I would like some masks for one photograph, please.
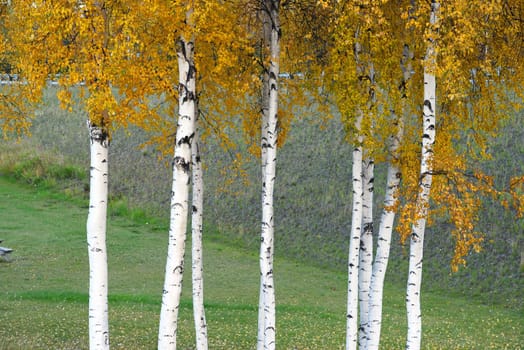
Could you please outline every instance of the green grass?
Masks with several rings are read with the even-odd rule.
[[[15,249],[11,262],[0,262],[0,349],[87,349],[87,300],[88,274],[85,238],[86,201],[36,187],[30,187],[0,176],[0,238],[5,240],[4,245]],[[136,215],[121,208],[109,218],[108,241],[110,276],[110,328],[112,349],[155,349],[167,237],[167,221],[151,220],[144,215]],[[279,349],[341,349],[344,345],[346,277],[345,272],[323,269],[279,257],[275,264],[277,303],[277,341]],[[254,349],[256,338],[257,302],[259,277],[256,251],[251,252],[232,247],[213,239],[206,239],[205,244],[205,292],[210,349]],[[470,299],[439,293],[425,292],[423,296],[424,349],[522,349],[524,328],[522,310],[513,310],[494,305],[487,306]],[[386,288],[382,349],[403,349],[406,327],[403,288],[391,284]],[[186,275],[180,314],[179,349],[192,349],[194,341],[190,293],[190,276]],[[216,237],[219,233],[210,229],[209,234]]]
[[[351,218],[351,146],[346,142],[344,129],[338,117],[324,121],[313,108],[296,112],[302,117],[293,121],[285,144],[279,149],[275,195],[276,250],[279,254],[311,264],[342,270],[346,267],[348,234]],[[457,273],[449,273],[454,247],[450,225],[433,216],[435,225],[427,227],[425,238],[423,290],[432,292],[439,290],[448,293],[452,291],[465,297],[481,298],[486,304],[499,304],[511,308],[524,306],[524,219],[516,219],[513,212],[504,210],[501,205],[484,198],[480,220],[475,229],[486,233],[483,251],[467,256],[467,265]],[[31,137],[22,137],[18,143],[7,139],[0,140],[0,172],[40,188],[65,190],[71,198],[85,196],[88,190],[89,144],[85,122],[88,114],[79,107],[71,113],[60,109],[52,86],[45,93],[44,103],[39,107],[31,129]],[[202,157],[205,170],[205,218],[208,222],[206,235],[214,240],[253,251],[258,250],[260,211],[260,174],[259,161],[245,153],[245,146],[241,142],[235,150],[224,151],[217,136],[211,135],[204,140]],[[169,210],[169,194],[172,174],[168,166],[169,159],[159,163],[155,147],[138,147],[149,138],[144,132],[131,128],[113,133],[110,154],[110,211],[112,215],[129,218],[139,223],[152,216],[165,218]],[[500,130],[500,136],[492,140],[489,147],[494,157],[493,161],[482,162],[482,166],[500,187],[506,187],[511,177],[521,174],[524,161],[524,143],[515,141],[524,138],[523,111],[513,116]],[[405,284],[408,248],[400,245],[398,234],[394,233],[388,275],[389,282]],[[385,166],[377,163],[375,178],[375,227],[379,226],[380,208],[385,189]],[[237,173],[231,169],[231,164],[236,150],[240,151],[247,177],[229,183]],[[243,140],[245,136],[230,129],[232,139]],[[75,170],[67,171],[72,165]]]

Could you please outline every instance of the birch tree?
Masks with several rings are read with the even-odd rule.
[[[258,146],[259,151],[251,152],[260,156],[263,188],[262,203],[262,212],[263,216],[261,246],[261,269],[259,298],[257,350],[272,346],[266,332],[273,327],[267,324],[268,317],[273,318],[269,313],[274,313],[274,306],[270,306],[274,301],[274,288],[267,288],[266,270],[272,274],[272,267],[264,267],[270,261],[271,266],[273,258],[269,258],[268,249],[274,250],[274,243],[266,245],[269,232],[274,230],[274,224],[266,225],[267,218],[273,215],[268,194],[273,191],[267,184],[274,181],[273,164],[268,169],[268,164],[275,162],[277,148],[283,144],[293,116],[293,109],[298,105],[304,105],[307,98],[303,93],[308,82],[313,54],[318,48],[310,45],[312,37],[318,28],[322,28],[317,20],[315,1],[286,2],[280,7],[280,2],[262,1],[253,1],[254,9],[259,27],[257,31],[260,42],[257,46],[255,62],[259,62],[260,97],[258,106],[260,114],[243,117],[244,131],[251,140],[251,150]],[[285,93],[279,95],[279,73],[283,68],[288,72]],[[286,31],[285,40],[280,41],[280,31]],[[294,79],[294,72],[299,72],[300,79]],[[283,103],[278,103],[279,99],[284,99]],[[269,292],[270,299],[267,298]]]
[[[424,82],[423,127],[420,176],[420,191],[417,200],[417,209],[418,213],[416,222],[412,230],[410,241],[409,269],[406,296],[408,324],[408,329],[406,349],[420,349],[422,334],[420,297],[422,277],[423,249],[424,235],[432,178],[433,145],[435,140],[436,112],[437,108],[436,99],[436,81],[434,72],[436,63],[435,38],[434,34],[427,40],[427,50],[425,59]],[[432,1],[429,23],[432,32],[437,31],[439,3]]]
[[[369,110],[371,101],[367,101],[366,106],[357,107],[355,127],[356,139],[352,155],[352,184],[353,190],[351,228],[348,261],[348,292],[346,338],[346,349],[356,349],[360,341],[365,343],[365,327],[367,322],[369,289],[369,282],[372,254],[372,233],[373,229],[372,206],[373,180],[373,159],[368,156],[364,161],[363,156],[364,149],[363,144],[364,138],[362,128],[364,114],[363,109]],[[356,64],[357,76],[360,81],[368,81],[369,85],[359,88],[363,90],[367,89],[368,98],[371,99],[372,84],[374,83],[372,64],[363,60],[364,53],[360,35],[360,28],[358,28],[355,35],[354,53]],[[358,320],[358,313],[360,305],[360,324]]]
[[[378,233],[376,253],[372,269],[372,273],[369,290],[369,307],[368,311],[365,335],[366,337],[364,349],[378,349],[380,341],[380,334],[382,319],[382,301],[384,286],[384,280],[389,260],[389,255],[393,226],[395,215],[395,208],[397,204],[398,189],[400,184],[401,174],[395,157],[398,157],[397,151],[401,140],[402,130],[402,120],[400,117],[396,125],[398,129],[396,137],[392,137],[391,143],[389,147],[391,152],[391,159],[387,169],[386,192],[384,202],[384,208],[382,211]]]
[[[372,273],[373,253],[373,202],[374,180],[374,161],[370,156],[363,160],[362,167],[363,168],[362,175],[363,190],[362,199],[362,224],[360,241],[359,262],[359,281],[358,285],[359,295],[358,299],[359,309],[359,348],[366,348],[367,337],[367,329],[369,321],[369,311],[370,289]]]
[[[346,72],[355,68],[355,75],[338,76],[337,70],[333,70],[337,81],[335,92],[339,97],[338,107],[343,111],[357,110],[366,111],[365,127],[357,135],[366,135],[363,141],[364,152],[367,154],[362,175],[367,186],[363,193],[370,198],[364,200],[364,205],[369,213],[365,219],[357,217],[353,211],[352,225],[362,225],[362,232],[372,232],[371,198],[372,188],[371,162],[375,156],[381,161],[385,161],[383,141],[389,139],[389,165],[386,195],[377,244],[377,255],[371,268],[373,244],[368,239],[372,236],[367,233],[361,237],[360,247],[354,248],[360,254],[358,304],[353,294],[358,288],[348,288],[348,304],[356,311],[357,303],[360,307],[360,325],[357,332],[356,321],[349,317],[347,330],[346,348],[356,348],[358,335],[359,348],[366,349],[378,346],[379,328],[381,315],[383,280],[389,256],[389,245],[400,180],[400,170],[398,166],[398,151],[403,128],[402,117],[391,116],[399,104],[399,96],[407,94],[390,88],[393,86],[402,86],[402,82],[392,83],[390,79],[399,80],[400,65],[392,57],[401,57],[402,47],[399,43],[401,35],[395,35],[394,30],[402,28],[402,6],[366,3],[360,5],[353,3],[341,7],[341,12],[335,15],[340,24],[334,32],[334,59],[340,58],[347,66],[341,68]],[[351,44],[355,47],[353,59],[348,53]],[[353,79],[353,83],[342,84],[338,82],[344,79]],[[351,259],[348,268],[351,272],[352,263]],[[393,118],[395,129],[390,127]],[[353,178],[353,186],[359,180]],[[354,206],[358,209],[358,205],[354,198]],[[351,33],[366,33],[357,36]],[[347,126],[349,122],[343,119]],[[354,37],[354,41],[347,40]]]
[[[171,106],[178,104],[177,126],[170,126],[170,121],[158,123],[154,140],[164,145],[168,143],[170,134],[176,128],[171,215],[168,255],[159,330],[159,348],[175,348],[178,328],[178,312],[184,267],[185,233],[187,222],[190,182],[192,182],[192,271],[194,320],[198,350],[207,348],[207,327],[204,310],[203,294],[202,197],[203,193],[201,160],[199,143],[200,131],[193,126],[198,114],[204,118],[203,136],[216,131],[223,147],[228,147],[232,145],[224,129],[234,128],[234,121],[224,116],[239,114],[247,110],[242,99],[234,99],[230,96],[241,96],[254,90],[249,84],[253,79],[251,65],[253,52],[250,41],[239,23],[249,23],[241,18],[242,1],[223,4],[214,2],[184,1],[173,3],[159,1],[143,9],[139,3],[137,9],[150,20],[144,23],[137,19],[136,27],[139,58],[143,69],[131,71],[136,84],[150,86],[150,94],[164,97],[163,104]],[[133,85],[127,85],[125,92],[126,96],[135,94]],[[173,73],[178,71],[180,80],[173,79]],[[192,149],[192,165],[187,157]],[[198,50],[193,51],[195,42],[199,43]],[[178,57],[177,64],[170,57]],[[149,72],[153,72],[153,77],[148,79]],[[178,85],[178,90],[171,88]],[[165,33],[169,33],[166,40]]]
[[[198,110],[197,108],[195,134],[192,145],[192,217],[191,221],[192,239],[192,280],[193,308],[196,337],[197,350],[204,350],[208,348],[207,329],[207,325],[204,307],[204,297],[203,256],[203,206],[204,193],[203,174],[200,149],[200,133],[198,125]]]
[[[519,71],[519,65],[513,58],[522,54],[521,47],[500,49],[492,49],[505,42],[519,42],[519,33],[523,32],[515,22],[503,20],[505,11],[499,2],[479,2],[479,8],[462,1],[448,3],[432,2],[426,45],[427,51],[424,63],[424,118],[423,145],[420,165],[418,198],[411,214],[413,223],[410,236],[410,265],[407,290],[408,330],[407,348],[420,349],[421,337],[420,289],[422,266],[423,233],[426,219],[432,215],[449,215],[454,227],[450,232],[455,241],[454,255],[451,261],[451,270],[456,271],[459,265],[466,263],[465,257],[471,250],[479,251],[484,237],[475,227],[480,208],[479,196],[497,192],[493,185],[471,160],[489,157],[486,152],[486,137],[494,133],[498,124],[515,105],[510,99],[509,91],[514,91],[515,75],[507,70]],[[434,128],[439,125],[439,142],[434,143]],[[428,208],[429,186],[435,209]],[[435,124],[434,116],[438,111],[442,122]],[[440,102],[437,108],[435,101],[437,94]],[[436,78],[439,80],[438,89],[434,87]]]
[[[91,160],[90,165],[90,177],[89,210],[87,221],[87,240],[89,256],[89,337],[90,349],[100,349],[109,348],[108,288],[108,277],[106,235],[106,224],[108,193],[108,178],[109,172],[108,165],[109,135],[104,128],[94,125],[89,122],[88,127],[89,131]]]
[[[409,104],[406,100],[408,96],[407,86],[411,78],[412,70],[411,60],[413,59],[413,55],[407,44],[403,47],[403,53],[401,63],[402,79],[399,85],[400,95],[402,100],[400,113],[395,116],[394,126],[396,130],[395,134],[391,135],[388,146],[389,154],[386,182],[386,189],[378,232],[377,245],[375,259],[373,263],[371,280],[369,291],[369,301],[368,322],[366,325],[366,340],[365,349],[374,350],[379,349],[382,318],[382,313],[384,281],[389,259],[391,240],[395,216],[398,206],[399,188],[402,175],[399,164],[399,148],[402,142],[404,130],[404,119],[409,110]]]
[[[168,249],[161,309],[158,342],[158,349],[176,349],[176,336],[178,325],[178,312],[180,301],[184,268],[184,256],[188,213],[189,207],[189,186],[191,179],[191,156],[192,144],[195,133],[196,103],[196,68],[194,58],[194,39],[183,36],[179,39],[177,54],[179,77],[179,85],[178,92],[179,106],[173,163],[173,180],[171,196],[171,205]],[[188,20],[191,15],[192,7],[190,7],[187,14]]]
[[[260,147],[261,157],[261,175],[262,181],[265,181],[266,174],[267,154],[268,149],[267,144],[269,136],[268,134],[269,120],[269,71],[265,69],[262,72],[261,99],[260,97],[261,113],[261,139]],[[257,349],[260,350],[264,349],[265,315],[265,296],[264,283],[265,279],[261,273],[260,277],[259,296],[257,332]],[[261,10],[260,14],[262,25],[262,36],[265,46],[271,42],[271,34],[272,28],[271,19],[267,11]],[[265,59],[263,56],[259,59],[264,63]],[[264,206],[264,199],[262,196],[262,209]],[[260,50],[262,56],[266,50]],[[263,253],[261,245],[261,254]]]
[[[388,3],[374,4],[370,2],[331,4],[325,1],[326,6],[333,6],[334,23],[332,36],[331,65],[338,107],[347,130],[355,137],[354,119],[346,116],[367,103],[358,85],[363,79],[350,74],[356,63],[351,51],[355,31],[370,33],[366,49],[377,72],[376,88],[381,112],[370,113],[362,120],[367,124],[372,120],[373,134],[368,137],[369,124],[361,129],[365,136],[363,144],[364,150],[382,161],[384,140],[390,139],[389,150],[390,163],[385,208],[382,217],[370,295],[370,311],[367,336],[361,335],[361,347],[378,348],[381,303],[384,267],[389,253],[389,230],[392,226],[399,198],[403,198],[398,229],[402,238],[410,237],[413,247],[421,247],[423,228],[431,215],[447,215],[454,226],[451,233],[455,241],[455,253],[451,263],[452,271],[465,262],[464,257],[472,250],[479,250],[483,235],[473,229],[480,203],[474,198],[480,194],[496,192],[483,174],[477,170],[467,157],[484,157],[486,136],[493,133],[495,126],[514,102],[507,99],[507,89],[514,91],[513,84],[502,84],[501,77],[509,71],[500,67],[511,67],[512,72],[521,72],[513,58],[521,55],[521,46],[499,50],[501,42],[522,42],[517,33],[523,32],[517,22],[506,21],[506,27],[499,20],[511,12],[514,19],[518,17],[520,7],[508,3],[484,2],[478,8],[464,1],[445,2],[444,13],[439,3],[432,1],[433,16],[428,5],[412,1],[395,4]],[[421,282],[414,279],[422,265],[422,250],[414,249],[408,285],[410,300],[419,299],[420,291],[412,288]],[[441,116],[439,143],[434,145],[435,115],[438,111]],[[417,125],[424,126],[422,152],[419,145],[421,139],[413,137]],[[409,117],[418,109],[425,116],[420,124]],[[428,207],[429,190],[433,186],[432,197],[435,208]],[[469,132],[473,134],[466,137],[469,147],[459,146]],[[516,74],[503,79],[505,83],[514,81]],[[400,173],[407,182],[399,188]],[[439,92],[435,88],[436,78],[441,79]],[[477,86],[480,70],[484,80]],[[437,92],[442,103],[436,107]],[[411,307],[410,314],[417,315],[416,308]],[[393,121],[395,128],[384,129]],[[398,83],[399,69],[404,77]],[[407,138],[401,137],[403,130],[407,130]],[[392,111],[392,116],[385,116],[384,111]],[[443,16],[436,16],[436,7]],[[428,23],[428,16],[436,23]],[[426,57],[415,61],[414,57]]]
[[[271,24],[270,40],[269,45],[270,59],[267,67],[268,75],[268,101],[267,124],[262,127],[266,130],[267,140],[262,142],[262,148],[266,148],[265,153],[264,175],[262,187],[262,223],[260,255],[260,268],[264,314],[264,342],[264,349],[275,349],[276,345],[275,289],[273,273],[274,245],[274,207],[273,203],[274,185],[276,176],[277,142],[278,132],[277,128],[278,116],[278,86],[280,51],[280,39],[281,33],[279,12],[280,0],[265,0],[261,5],[266,13]]]
[[[360,35],[366,29],[358,25],[358,10],[351,4],[344,4],[334,10],[334,26],[340,30],[334,32],[333,57],[332,68],[334,73],[336,102],[346,126],[349,137],[353,145],[352,160],[352,208],[351,227],[349,237],[348,264],[348,276],[346,318],[346,349],[356,349],[358,345],[359,335],[358,311],[359,299],[368,299],[359,292],[359,284],[364,287],[363,279],[359,279],[359,269],[361,257],[367,259],[367,256],[360,254],[363,217],[363,151],[364,131],[369,123],[367,105],[369,94],[369,72],[362,43],[363,39]],[[344,58],[344,63],[337,64],[337,57]],[[354,97],[350,95],[350,91],[356,92]],[[365,219],[369,219],[370,212],[368,211]],[[365,203],[369,209],[369,203]],[[343,42],[340,46],[336,44]]]
[[[358,286],[359,294],[358,298],[359,312],[359,347],[365,349],[367,345],[367,330],[369,318],[370,284],[371,284],[373,257],[373,235],[374,231],[373,218],[374,171],[374,160],[368,149],[367,155],[362,162],[362,182],[363,186],[362,197],[362,221],[359,254],[359,263]],[[368,63],[368,75],[370,82],[369,93],[369,100],[367,104],[367,109],[372,110],[375,103],[375,95],[374,91],[375,75],[373,63]],[[370,130],[370,134],[374,133]]]
[[[347,319],[346,332],[346,349],[356,349],[358,342],[358,281],[360,244],[362,217],[362,197],[363,193],[362,178],[362,136],[360,136],[353,147],[352,160],[352,189],[353,195],[351,227],[348,261],[348,291],[347,310],[346,315]],[[360,132],[362,116],[356,119],[355,129]]]
[[[337,104],[348,132],[348,138],[353,143],[352,168],[352,176],[353,196],[350,239],[348,261],[348,288],[346,338],[346,349],[356,349],[359,344],[363,349],[367,340],[368,306],[373,251],[372,234],[373,230],[372,207],[374,154],[372,130],[378,117],[375,96],[375,67],[372,50],[374,43],[370,35],[373,31],[371,17],[381,14],[373,4],[360,5],[354,3],[342,5],[336,14],[337,28],[334,34],[333,52],[334,60],[340,57],[342,67],[338,63],[334,64],[333,71],[336,79],[335,92],[337,96]],[[360,305],[360,324],[357,320]],[[343,71],[344,75],[337,73],[338,68]],[[363,153],[367,154],[363,160]]]
[[[122,4],[97,1],[67,2],[69,1],[49,2],[20,1],[13,5],[12,21],[11,26],[20,34],[12,44],[16,52],[16,66],[28,87],[37,96],[41,96],[41,92],[48,80],[58,78],[59,85],[58,94],[64,108],[73,104],[72,89],[78,90],[83,105],[88,113],[88,122],[91,158],[90,165],[90,199],[87,223],[87,236],[89,263],[89,349],[109,349],[109,342],[107,257],[106,242],[106,216],[108,197],[108,152],[112,131],[116,126],[125,125],[130,121],[121,112],[126,109],[124,105],[119,103],[112,89],[111,81],[117,80],[115,73],[120,63],[127,59],[126,55],[129,33],[126,26],[127,7]],[[137,114],[131,113],[131,119],[138,119]]]

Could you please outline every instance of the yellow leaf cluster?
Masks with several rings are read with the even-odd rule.
[[[333,25],[330,34],[329,66],[325,69],[333,80],[332,89],[337,107],[345,124],[349,142],[356,142],[360,136],[364,136],[364,149],[379,162],[388,159],[386,141],[396,134],[395,121],[401,114],[405,130],[398,161],[402,171],[398,229],[404,241],[411,233],[412,228],[423,215],[430,219],[436,215],[446,217],[455,225],[452,233],[456,243],[452,269],[462,264],[469,251],[481,249],[482,235],[474,229],[480,208],[479,196],[500,194],[486,175],[479,173],[473,161],[489,159],[488,140],[496,135],[500,123],[522,103],[523,60],[524,52],[523,7],[518,1],[469,1],[456,0],[440,2],[437,22],[433,25],[429,24],[430,5],[422,1],[353,1],[329,3]],[[435,73],[437,82],[437,138],[431,164],[434,177],[430,207],[420,207],[417,200],[420,192],[420,150],[423,72]],[[361,131],[354,128],[355,116],[365,113]],[[520,197],[514,193],[508,197],[518,207]],[[409,64],[410,79],[405,81],[406,68],[399,63]],[[434,50],[426,53],[428,42]]]
[[[486,194],[501,198],[523,216],[522,178],[515,178],[502,196],[487,175],[478,172],[467,159],[489,159],[487,140],[495,135],[499,124],[524,98],[522,83],[524,79],[524,7],[520,1],[479,1],[452,0],[440,2],[437,24],[429,25],[430,8],[427,1],[356,1],[312,0],[280,3],[282,32],[280,69],[288,77],[279,79],[279,146],[284,142],[295,115],[314,109],[320,111],[319,119],[330,117],[334,103],[347,132],[348,143],[362,143],[367,156],[373,157],[377,163],[389,160],[397,162],[402,171],[402,185],[398,196],[400,216],[398,229],[403,239],[409,236],[412,226],[423,216],[445,215],[454,225],[455,251],[452,266],[462,264],[469,251],[480,247],[482,235],[474,230],[479,208],[478,194]],[[63,107],[70,108],[77,100],[86,108],[92,123],[111,129],[136,125],[155,134],[149,143],[158,145],[161,152],[171,152],[176,125],[171,117],[176,113],[179,87],[177,57],[181,53],[180,38],[194,44],[200,121],[206,126],[202,135],[219,134],[222,147],[236,151],[238,142],[245,141],[253,154],[260,154],[259,136],[261,129],[262,79],[270,62],[269,48],[265,42],[259,2],[250,0],[221,1],[109,0],[61,0],[47,1],[19,0],[8,10],[1,6],[2,26],[0,48],[24,83],[0,88],[0,111],[4,135],[28,129],[30,103],[38,102],[42,91],[51,80],[58,83],[57,93]],[[420,189],[420,153],[423,71],[435,73],[437,81],[437,139],[431,163],[435,177],[430,207],[417,205]],[[389,153],[388,141],[397,134],[400,118],[404,127],[403,141],[394,160]],[[231,134],[239,129],[243,129],[245,140],[232,139]],[[233,154],[233,166],[239,169],[243,159]],[[363,117],[359,130],[355,127],[356,117]],[[434,50],[425,55],[428,42]]]
[[[19,31],[11,31],[7,29],[12,27],[9,4],[4,1],[0,6],[0,66],[3,68],[0,76],[0,126],[3,138],[8,138],[12,136],[18,136],[22,134],[28,134],[32,119],[32,115],[35,107],[34,102],[38,100],[40,95],[34,91],[32,86],[19,77],[19,73],[11,63],[15,57],[15,51],[13,46],[13,42],[19,35]]]

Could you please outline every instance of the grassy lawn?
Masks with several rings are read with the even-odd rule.
[[[87,349],[87,302],[88,272],[85,239],[85,221],[87,213],[87,202],[24,186],[0,177],[0,239],[4,239],[3,245],[15,249],[11,262],[0,262],[0,349]],[[151,222],[120,216],[110,217],[108,229],[108,240],[110,275],[110,313],[112,349],[155,349],[167,239],[166,222]],[[325,270],[277,257],[275,268],[277,300],[277,344],[279,349],[343,349],[345,333],[346,275],[343,271]],[[210,349],[255,349],[259,275],[257,252],[246,252],[208,238],[205,243],[205,280],[206,314],[208,320]],[[423,349],[522,349],[524,345],[524,318],[521,310],[509,310],[499,306],[485,306],[473,300],[427,291],[423,296]],[[406,330],[403,288],[389,284],[385,294],[385,304],[382,349],[403,349]],[[186,276],[181,308],[178,341],[179,349],[192,349],[194,341],[189,272]]]

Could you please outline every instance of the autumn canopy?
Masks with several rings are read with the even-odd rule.
[[[346,349],[379,349],[383,284],[396,214],[396,230],[411,252],[406,295],[408,319],[407,349],[420,349],[421,339],[420,291],[425,226],[438,216],[449,220],[455,245],[450,269],[457,271],[472,251],[481,251],[484,235],[477,226],[482,196],[490,196],[522,216],[524,212],[523,177],[512,178],[505,188],[496,188],[492,178],[480,170],[477,161],[490,159],[486,141],[495,136],[505,118],[521,107],[524,96],[524,4],[517,0],[495,1],[344,1],[324,0],[142,1],[68,0],[46,1],[21,0],[1,3],[0,66],[12,84],[0,86],[0,123],[4,136],[28,132],[34,110],[49,85],[54,85],[63,108],[70,109],[77,103],[87,112],[91,154],[90,202],[87,231],[90,271],[90,349],[109,349],[106,229],[111,134],[118,128],[136,127],[149,133],[150,143],[172,156],[173,175],[170,202],[170,224],[158,339],[158,349],[175,349],[187,229],[192,224],[193,305],[198,349],[207,349],[207,326],[204,313],[202,250],[203,191],[200,142],[214,132],[223,147],[234,153],[239,143],[260,159],[260,280],[257,349],[275,349],[276,327],[274,280],[275,229],[274,188],[277,177],[277,148],[283,144],[297,110],[315,110],[317,120],[340,119],[353,152],[346,157],[344,166],[352,166],[352,213],[349,231]],[[383,163],[388,170],[379,230],[373,227],[374,165]],[[242,168],[242,154],[234,154],[229,168]],[[231,129],[243,132],[241,140],[231,137]]]

